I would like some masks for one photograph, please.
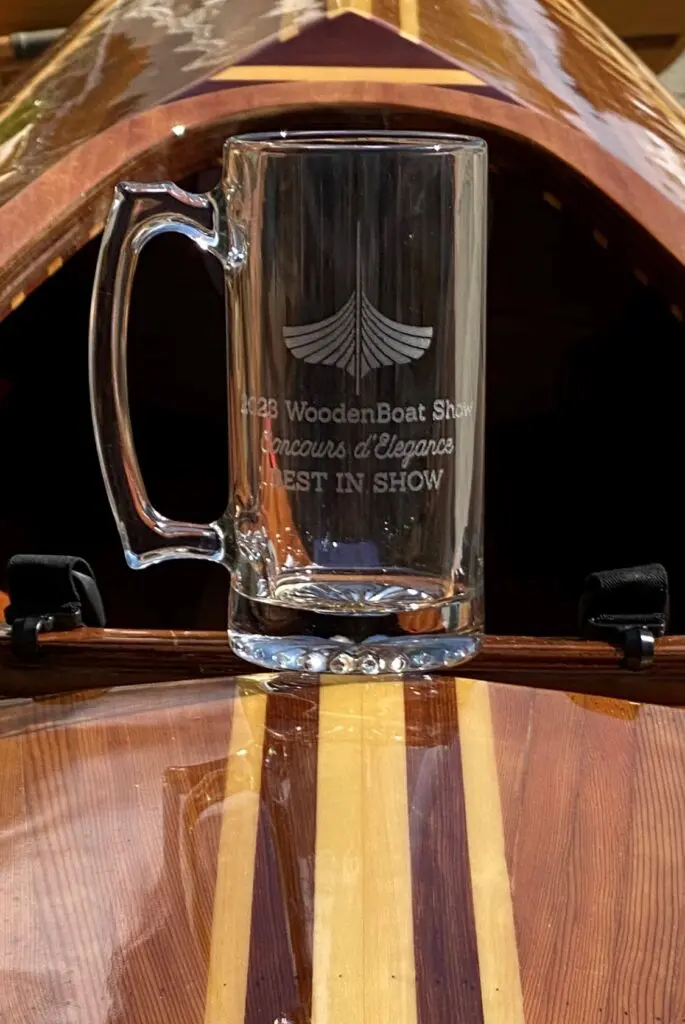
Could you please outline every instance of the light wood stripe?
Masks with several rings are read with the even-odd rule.
[[[284,14],[282,20],[279,32],[279,38],[281,42],[285,42],[293,38],[299,34],[299,29],[294,15]]]
[[[212,81],[310,81],[343,82],[362,81],[413,84],[428,84],[448,86],[474,86],[481,87],[485,83],[469,72],[458,69],[440,68],[423,68],[324,66],[240,65],[226,69],[213,77]]]
[[[468,846],[470,863],[484,1024],[524,1024],[523,1000],[509,876],[506,860],[498,775],[497,771],[488,684],[459,678],[456,682]]]
[[[266,695],[253,693],[236,696],[227,761],[223,813],[219,846],[213,916],[210,960],[204,1021],[208,1024],[243,1024],[248,970],[256,841],[259,809],[266,703]]]
[[[327,7],[327,12],[330,17],[349,12],[366,15],[371,15],[373,10],[373,0],[328,0]]]
[[[363,991],[363,875],[364,841],[362,828],[363,772],[363,686],[350,683],[321,688],[319,714],[319,743],[317,777],[317,814],[315,860],[315,890],[313,948],[312,1024],[334,1024],[353,1021],[363,1023],[364,1008]]]
[[[322,688],[320,695],[313,965],[312,1024],[375,1024],[388,1020],[396,1024],[417,1024],[405,743],[404,697],[402,683],[351,682]]]
[[[299,3],[289,4],[287,1],[281,4],[282,10],[279,34],[279,39],[284,42],[296,36],[299,32],[299,17],[303,12],[302,7]]]
[[[420,34],[418,4],[418,0],[399,0],[399,15],[400,29],[402,33],[414,39],[420,39]]]

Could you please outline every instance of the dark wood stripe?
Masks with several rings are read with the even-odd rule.
[[[291,689],[287,694],[272,694],[268,698],[261,789],[261,803],[258,830],[246,1003],[245,1024],[261,1024],[284,1020],[296,1024],[308,1024],[311,1014],[312,988],[312,937],[314,890],[317,754],[319,708],[318,687],[302,686]]]
[[[399,35],[395,27],[360,17],[352,11],[338,17],[313,24],[297,36],[284,42],[276,42],[252,54],[240,64],[325,65],[408,67],[431,67],[454,68],[459,66],[455,60],[406,39]]]
[[[654,34],[632,35],[626,35],[621,37],[623,42],[634,50],[651,49],[671,49],[677,45],[679,38],[678,33],[656,33]]]
[[[483,1018],[467,839],[455,689],[453,680],[439,680],[428,685],[406,686],[405,697],[409,820],[413,883],[413,904],[418,1018],[419,1024],[443,1024],[448,1021],[482,1024]]]

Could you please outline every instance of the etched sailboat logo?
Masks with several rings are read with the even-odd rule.
[[[410,326],[384,316],[369,300],[361,287],[360,233],[358,227],[357,232],[355,289],[343,306],[331,316],[320,321],[300,326],[283,326],[283,341],[294,357],[308,363],[340,367],[354,377],[356,392],[359,395],[361,379],[371,371],[380,367],[410,363],[420,358],[430,347],[433,335],[433,327]]]

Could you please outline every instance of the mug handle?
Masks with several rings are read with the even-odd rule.
[[[221,521],[199,524],[168,519],[152,506],[143,481],[133,441],[127,386],[127,340],[129,307],[133,278],[140,253],[150,240],[168,232],[180,233],[193,241],[203,251],[214,255],[227,270],[239,269],[245,253],[228,226],[223,227],[218,195],[188,193],[172,183],[147,184],[128,182],[118,184],[104,231],[96,271],[90,319],[89,363],[91,407],[97,450],[108,496],[129,567],[137,569],[172,559],[203,559],[221,562],[226,558],[226,531]]]

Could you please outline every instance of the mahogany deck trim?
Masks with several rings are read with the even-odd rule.
[[[228,676],[237,673],[258,673],[255,668],[240,660],[230,651],[224,632],[146,631],[86,628],[69,633],[44,634],[39,641],[42,656],[35,661],[20,661],[12,651],[8,634],[0,638],[0,696],[36,696],[94,688]],[[459,669],[459,675],[493,681],[676,706],[685,704],[685,636],[666,637],[657,642],[653,667],[640,673],[621,668],[621,654],[610,645],[574,639],[509,636],[487,636],[480,654]]]

